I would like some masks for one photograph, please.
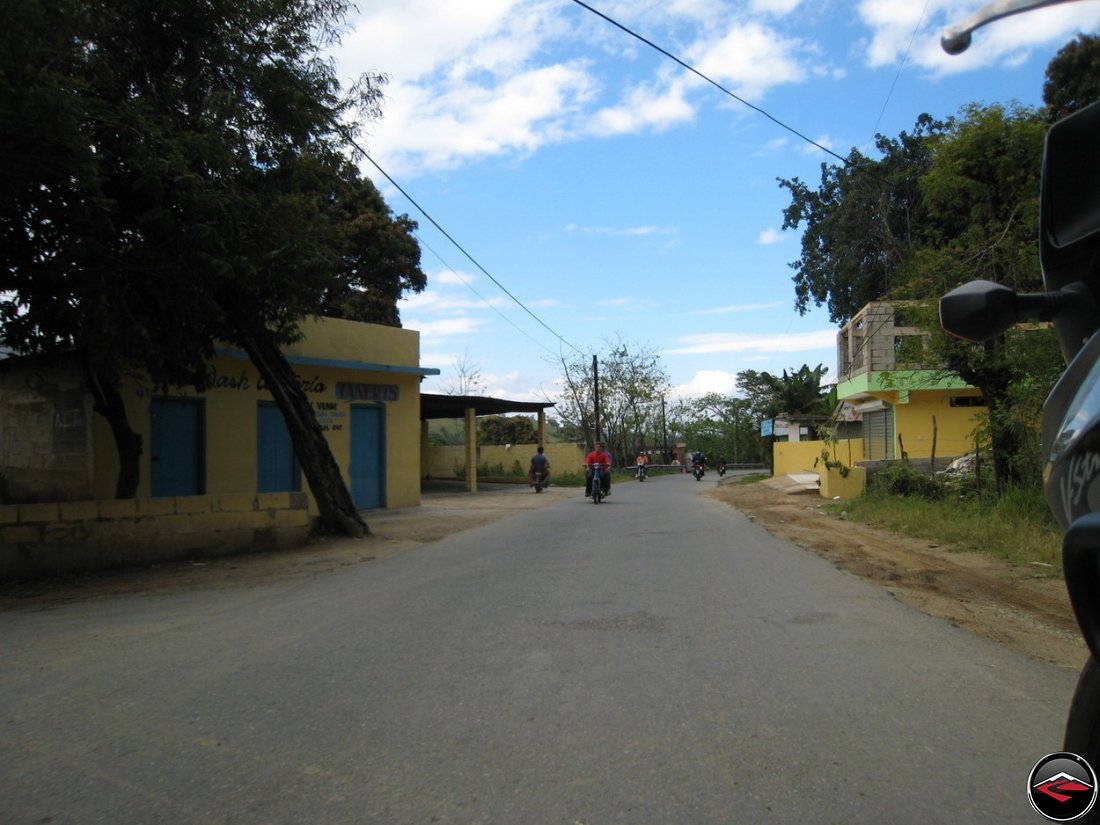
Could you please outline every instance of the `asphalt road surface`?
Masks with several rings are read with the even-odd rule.
[[[1075,674],[1031,660],[920,613],[823,560],[771,536],[737,511],[698,494],[710,483],[679,476],[619,485],[599,507],[578,496],[393,557],[316,576],[260,585],[113,598],[0,615],[0,822],[11,825],[107,823],[113,825],[423,823],[580,824],[645,823],[1038,823],[1024,791],[1033,763],[1059,747]]]

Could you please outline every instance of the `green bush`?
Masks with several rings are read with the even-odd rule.
[[[875,490],[897,496],[916,497],[931,501],[938,501],[947,497],[947,489],[943,482],[936,478],[927,475],[907,462],[896,462],[875,473],[873,482]]]

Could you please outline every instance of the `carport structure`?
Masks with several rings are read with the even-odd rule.
[[[537,413],[537,431],[539,443],[545,443],[546,425],[545,408],[556,406],[551,402],[527,402],[472,395],[439,395],[422,393],[420,397],[421,407],[422,435],[421,439],[422,451],[427,450],[428,430],[427,421],[434,419],[465,419],[466,491],[477,492],[477,436],[476,417],[480,415],[500,415],[512,413]]]

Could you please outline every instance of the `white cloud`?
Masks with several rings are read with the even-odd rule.
[[[672,227],[648,226],[640,226],[620,228],[597,226],[582,226],[575,224],[569,224],[564,227],[566,232],[574,233],[619,236],[675,235],[678,230]]]
[[[369,4],[334,53],[340,77],[349,80],[365,71],[387,73],[383,119],[365,126],[363,144],[385,170],[401,179],[422,170],[450,170],[470,161],[501,155],[525,155],[551,144],[591,137],[605,138],[648,131],[662,131],[694,121],[699,105],[713,105],[715,98],[702,80],[665,60],[654,61],[650,51],[592,16],[552,0],[405,0],[401,3]],[[782,17],[794,9],[799,0],[755,0],[751,9],[737,9],[716,0],[674,0],[670,2],[608,3],[606,12],[665,44],[699,69],[744,97],[758,99],[777,86],[799,82],[828,67],[810,66],[821,62],[813,43],[791,38],[747,16]],[[608,58],[635,70],[634,75],[606,67]]]
[[[423,292],[407,296],[400,301],[399,308],[403,314],[408,312],[422,314],[452,314],[477,309],[503,306],[508,302],[502,297],[491,297],[483,300],[471,292],[459,296],[453,292],[428,289]]]
[[[800,5],[801,0],[751,0],[750,6],[753,11],[757,13],[766,14],[778,17],[788,15]]]
[[[671,395],[680,399],[696,398],[711,393],[719,393],[727,396],[735,391],[737,383],[735,374],[721,370],[702,370],[696,372],[692,378],[686,383],[675,386],[671,389]]]
[[[773,227],[769,227],[761,231],[758,236],[756,243],[760,245],[771,245],[783,241],[783,236],[781,232]]]
[[[774,86],[804,82],[809,72],[795,57],[808,49],[802,41],[784,37],[775,30],[756,22],[733,24],[720,39],[695,45],[689,52],[689,61],[702,73],[728,87],[740,96],[753,100],[758,99]]]
[[[757,311],[777,308],[784,305],[784,302],[776,301],[765,303],[741,304],[730,305],[710,308],[698,311],[693,314],[722,314],[746,312]]]
[[[484,322],[479,319],[468,317],[459,317],[429,321],[423,321],[416,319],[405,319],[404,324],[405,328],[420,331],[422,343],[425,339],[437,339],[460,335],[469,335],[477,332]]]
[[[429,276],[428,280],[430,284],[465,285],[475,282],[478,276],[465,272],[459,272],[452,270],[443,270]]]
[[[624,134],[631,134],[647,129],[662,131],[683,123],[689,122],[695,117],[695,108],[685,100],[685,92],[690,83],[686,78],[681,77],[674,80],[638,86],[630,90],[621,104],[596,111],[588,130],[597,137],[608,137]]]
[[[703,354],[726,353],[780,353],[797,352],[836,347],[836,330],[824,330],[814,332],[800,333],[789,335],[768,335],[741,333],[709,333],[685,336],[677,339],[673,347],[665,350],[663,354]]]

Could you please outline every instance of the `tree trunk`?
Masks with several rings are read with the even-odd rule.
[[[118,384],[117,376],[109,376],[89,365],[87,369],[87,386],[93,398],[94,410],[107,420],[113,435],[119,456],[120,467],[116,485],[115,498],[120,499],[131,499],[136,497],[140,476],[140,460],[143,450],[142,437],[131,428]]]
[[[369,533],[368,527],[357,510],[308,399],[290,365],[267,330],[251,331],[239,330],[239,340],[266,383],[282,413],[294,447],[295,454],[317,503],[322,524],[326,531],[345,534],[357,538]]]

